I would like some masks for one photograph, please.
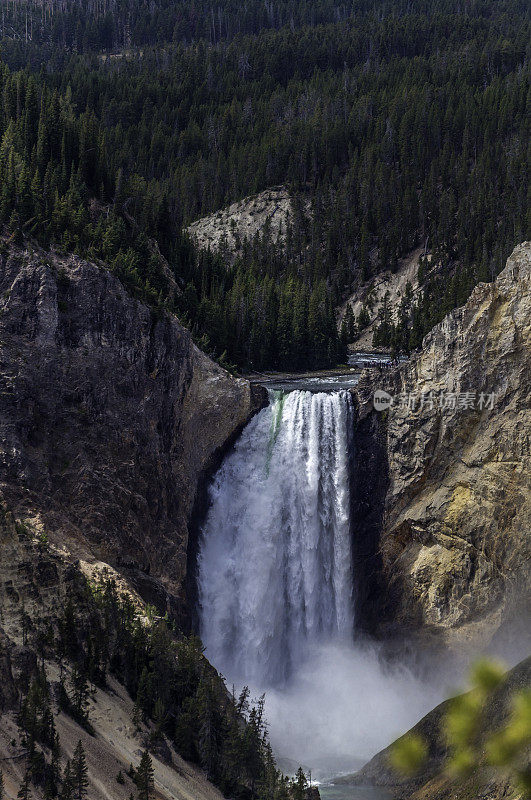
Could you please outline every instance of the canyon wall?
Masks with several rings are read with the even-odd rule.
[[[530,603],[529,565],[531,516],[530,499],[531,297],[530,293],[531,243],[516,246],[501,275],[491,284],[478,284],[465,306],[452,312],[425,337],[422,350],[398,369],[362,380],[358,393],[362,426],[376,415],[387,431],[386,457],[379,468],[389,476],[379,548],[381,563],[380,585],[385,588],[379,604],[379,627],[423,632],[450,647],[483,646],[497,636],[500,649],[504,628],[513,626],[511,641],[523,656],[529,652],[529,633],[524,630]],[[371,393],[378,386],[393,396],[393,405],[382,412],[372,410]]]
[[[179,615],[183,613],[188,527],[198,483],[229,441],[264,401],[261,390],[228,374],[196,348],[188,332],[170,314],[155,312],[129,296],[119,281],[105,269],[72,256],[64,257],[45,252],[4,247],[0,262],[0,499],[36,534],[44,532],[52,542],[80,560],[107,562],[121,569],[146,599]]]

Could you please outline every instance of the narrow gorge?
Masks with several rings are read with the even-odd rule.
[[[279,757],[307,765],[316,779],[331,776],[335,770],[351,771],[441,698],[441,684],[422,682],[406,666],[386,667],[378,648],[364,635],[370,620],[364,617],[368,603],[363,589],[369,584],[366,520],[355,507],[364,491],[362,476],[367,467],[356,447],[356,399],[349,390],[315,390],[270,390],[269,405],[257,414],[243,432],[213,478],[209,492],[209,508],[201,528],[197,564],[199,631],[209,659],[238,690],[247,684],[254,695],[266,694],[265,714],[269,721],[271,739]],[[383,498],[373,498],[376,512]]]
[[[82,593],[82,576],[92,584],[109,575],[140,604],[200,632],[210,663],[224,675],[230,693],[248,685],[254,698],[266,693],[265,712],[275,753],[288,771],[301,762],[319,779],[354,771],[441,701],[469,658],[484,650],[502,654],[510,665],[528,653],[528,487],[530,367],[529,291],[531,248],[528,243],[517,247],[496,282],[479,285],[465,306],[453,312],[425,338],[423,350],[401,365],[364,371],[357,385],[342,388],[334,381],[281,391],[231,376],[196,349],[189,334],[170,315],[155,315],[128,295],[108,272],[84,260],[13,248],[2,259],[2,444],[0,474],[3,507],[2,632],[3,708],[12,708],[20,686],[37,667],[24,651],[24,610],[29,604],[54,625],[68,592]],[[456,402],[442,407],[432,400],[447,392],[455,397],[493,393],[493,403]],[[376,387],[395,398],[383,413],[373,407]],[[412,410],[399,401],[405,394],[429,399]],[[98,737],[106,735],[95,703],[94,716]],[[128,733],[121,749],[134,748],[134,733]],[[193,791],[212,798],[206,785]],[[17,758],[11,745],[6,745],[7,758]]]
[[[485,650],[502,655],[511,665],[527,655],[529,594],[526,566],[529,555],[527,482],[529,369],[529,303],[530,247],[519,246],[495,284],[479,286],[466,305],[445,319],[425,340],[422,353],[400,367],[366,373],[357,388],[324,392],[299,390],[270,391],[270,404],[249,423],[213,478],[209,491],[209,507],[200,529],[197,567],[199,628],[209,658],[231,684],[247,685],[270,696],[272,740],[282,754],[326,772],[326,746],[317,732],[322,718],[328,720],[327,738],[335,741],[336,767],[340,763],[344,740],[356,764],[394,735],[441,700],[468,660]],[[375,388],[387,389],[392,402],[385,413],[373,409],[372,396]],[[372,674],[371,703],[363,703],[368,671]],[[368,732],[378,719],[379,738]]]
[[[126,0],[0,0],[0,800],[529,800],[531,796],[531,247],[529,115],[530,3],[522,0]]]

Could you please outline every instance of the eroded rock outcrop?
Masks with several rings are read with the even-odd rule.
[[[431,631],[449,646],[484,645],[505,625],[523,620],[521,650],[524,655],[529,644],[524,634],[530,593],[529,568],[531,513],[530,502],[531,294],[531,243],[517,246],[495,283],[477,285],[465,306],[450,313],[424,340],[422,352],[380,382],[396,400],[387,414],[388,487],[381,544],[384,577],[388,592],[384,616],[404,629]],[[408,408],[408,397],[415,397],[415,409]]]
[[[293,201],[287,187],[280,186],[267,189],[256,195],[247,197],[192,223],[187,230],[199,248],[223,251],[227,259],[232,260],[240,253],[243,242],[252,240],[256,235],[261,235],[266,231],[273,241],[283,241],[287,226],[293,217]],[[304,208],[308,211],[308,203],[304,203]]]
[[[342,304],[339,309],[338,321],[342,323],[349,304],[357,320],[364,307],[369,315],[369,323],[349,345],[349,351],[356,352],[385,351],[389,348],[373,346],[373,337],[383,311],[384,299],[394,324],[398,321],[400,306],[407,292],[411,291],[413,299],[418,299],[421,289],[418,278],[420,258],[424,255],[424,249],[419,247],[400,260],[395,271],[389,269],[378,273],[359,286]]]
[[[50,539],[80,558],[95,557],[128,570],[143,594],[162,604],[167,594],[174,612],[182,610],[189,519],[199,480],[226,442],[244,425],[263,400],[259,392],[243,380],[233,378],[198,350],[187,331],[171,315],[157,314],[129,296],[117,279],[104,269],[75,257],[64,258],[46,253],[11,249],[0,261],[0,492],[17,517],[27,520],[34,531],[45,530]]]

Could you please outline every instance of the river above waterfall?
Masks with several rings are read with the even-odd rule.
[[[443,697],[441,693],[421,683],[404,667],[389,668],[381,657],[381,648],[362,640],[356,629],[356,577],[363,564],[354,564],[352,543],[356,535],[356,521],[351,514],[351,492],[363,463],[357,463],[351,439],[354,428],[353,400],[349,391],[314,392],[305,390],[270,391],[270,403],[250,421],[215,475],[209,490],[209,507],[200,537],[198,560],[198,588],[200,631],[207,657],[237,691],[248,684],[254,698],[266,692],[265,710],[269,725],[271,741],[276,753],[310,767],[316,779],[329,779],[335,774],[350,772],[407,729]]]
[[[344,373],[335,371],[328,373],[324,372],[316,374],[299,375],[282,374],[275,376],[266,376],[254,380],[269,390],[286,392],[303,391],[315,393],[322,393],[335,392],[355,387],[359,383],[360,371],[352,370]]]
[[[252,383],[258,383],[271,390],[280,390],[285,392],[298,391],[309,391],[315,393],[340,391],[342,389],[349,389],[357,386],[362,369],[370,368],[384,369],[389,367],[392,362],[391,355],[387,353],[363,352],[351,352],[348,358],[349,370],[339,368],[301,374],[295,373],[273,373],[255,374],[248,376]]]

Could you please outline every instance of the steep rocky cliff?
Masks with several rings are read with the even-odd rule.
[[[370,379],[370,389],[379,385],[393,395],[393,404],[387,411],[367,413],[361,382],[361,417],[380,416],[387,429],[387,456],[380,467],[389,475],[383,525],[380,536],[381,580],[387,591],[380,607],[380,621],[435,637],[449,647],[483,646],[508,625],[523,625],[512,641],[522,655],[529,653],[529,636],[524,624],[529,610],[530,496],[531,298],[530,294],[531,244],[517,246],[495,283],[478,285],[466,305],[450,314],[425,337],[422,350],[399,369]]]
[[[125,571],[144,596],[160,605],[169,604],[178,615],[182,612],[189,521],[199,481],[230,438],[245,424],[264,398],[244,380],[233,378],[197,349],[186,330],[171,316],[154,312],[129,296],[108,270],[77,258],[6,247],[0,261],[0,497],[34,532],[45,531],[50,540],[81,559],[111,563]]]

